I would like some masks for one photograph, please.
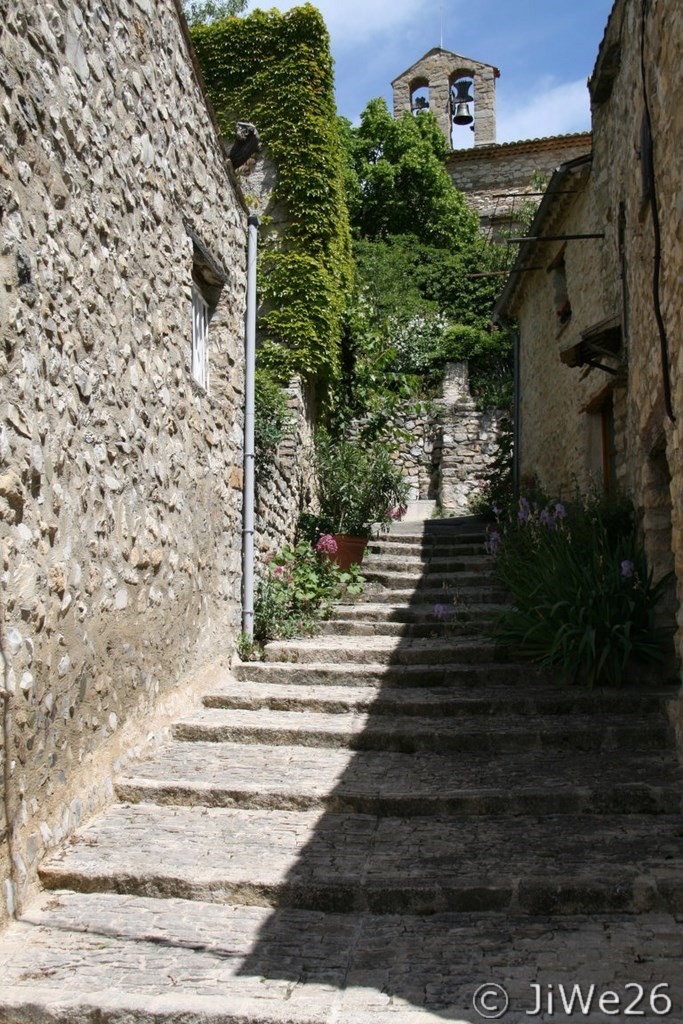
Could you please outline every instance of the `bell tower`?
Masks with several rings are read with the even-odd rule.
[[[467,132],[474,132],[474,146],[490,145],[496,142],[495,99],[495,80],[501,73],[494,66],[482,63],[438,47],[431,50],[393,81],[394,117],[400,117],[405,110],[417,114],[428,109],[434,113],[451,149],[467,148]]]

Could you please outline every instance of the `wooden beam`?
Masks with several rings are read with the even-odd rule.
[[[533,242],[559,241],[572,240],[595,239],[604,239],[604,233],[587,233],[583,234],[566,234],[539,236],[531,236],[513,237],[508,240],[508,244],[512,243]]]

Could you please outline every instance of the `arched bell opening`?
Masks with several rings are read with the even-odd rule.
[[[430,110],[430,90],[429,81],[424,78],[418,78],[413,81],[410,86],[411,108],[411,112],[416,115]]]
[[[473,75],[468,72],[460,71],[451,76],[450,85],[451,144],[453,148],[465,148],[473,143],[471,139],[463,134],[465,129],[474,134],[475,85]]]

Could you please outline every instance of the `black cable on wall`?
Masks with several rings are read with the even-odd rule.
[[[661,229],[658,207],[651,114],[646,72],[645,53],[646,24],[650,0],[643,0],[641,16],[641,73],[644,108],[640,158],[643,171],[643,180],[652,213],[654,240],[653,298],[655,317],[659,334],[665,407],[667,415],[673,423],[676,419],[672,407],[671,384],[668,337],[661,307],[661,295],[660,291],[662,254]]]

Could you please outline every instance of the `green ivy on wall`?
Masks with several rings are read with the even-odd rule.
[[[259,325],[263,338],[258,360],[283,382],[296,373],[330,382],[339,376],[343,315],[353,283],[353,265],[344,181],[345,169],[334,97],[332,63],[326,26],[319,12],[309,4],[284,13],[256,11],[244,18],[232,17],[193,29],[192,36],[222,132],[232,137],[237,120],[254,122],[269,157],[276,163],[279,175],[273,201],[285,203],[288,227],[269,236],[262,253],[260,279],[264,312]]]

